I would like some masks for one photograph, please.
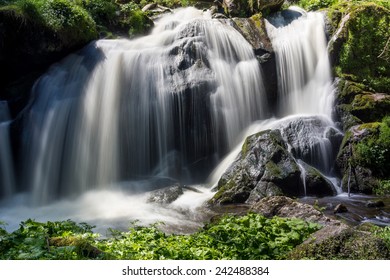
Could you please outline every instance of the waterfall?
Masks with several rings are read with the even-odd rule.
[[[268,19],[266,27],[276,54],[278,81],[278,85],[279,115],[284,116],[294,114],[308,114],[317,115],[322,114],[331,117],[331,110],[333,102],[331,69],[327,51],[327,43],[325,33],[325,22],[322,13],[307,12],[297,7],[291,7],[291,8]]]
[[[12,155],[12,151],[9,132],[10,116],[7,103],[0,101],[0,196],[8,197],[15,192],[15,185],[14,170],[13,166],[14,164]]]
[[[242,141],[249,135],[267,129],[279,129],[291,152],[300,164],[303,182],[305,178],[304,166],[313,165],[326,175],[330,175],[339,133],[331,120],[332,82],[326,47],[323,15],[316,13],[307,13],[297,9],[280,13],[268,19],[266,25],[276,56],[278,87],[277,112],[270,112],[263,86],[263,76],[260,65],[251,46],[233,27],[211,18],[210,13],[187,7],[161,17],[150,35],[133,40],[98,40],[54,65],[34,84],[29,105],[20,117],[23,124],[19,154],[23,155],[18,190],[25,190],[27,199],[16,197],[18,207],[0,206],[0,219],[10,223],[26,218],[47,217],[79,220],[106,224],[119,219],[126,222],[131,219],[139,219],[146,223],[164,220],[186,226],[194,221],[191,210],[212,196],[209,186],[196,187],[202,192],[187,192],[167,208],[148,204],[144,192],[179,181],[183,184],[204,184],[211,172],[210,184],[214,184],[240,151]],[[0,102],[0,171],[1,195],[9,196],[15,192],[12,157],[9,136],[9,117],[2,108]],[[31,195],[35,206],[27,208]],[[280,118],[265,119],[272,114]]]
[[[237,135],[254,121],[264,117],[267,105],[263,96],[264,92],[260,67],[251,47],[234,28],[212,19],[209,14],[189,7],[164,17],[159,21],[151,35],[134,40],[99,40],[56,65],[35,84],[32,94],[34,99],[25,121],[25,152],[29,157],[25,167],[24,184],[32,189],[36,203],[44,203],[56,198],[81,193],[90,189],[107,188],[119,182],[143,179],[154,176],[167,177],[187,182],[201,181],[224,154],[235,145]]]
[[[333,165],[342,136],[342,132],[337,128],[332,120],[333,88],[330,64],[327,49],[324,18],[321,13],[307,12],[297,7],[292,7],[287,10],[274,14],[266,20],[266,28],[275,52],[278,84],[278,102],[276,115],[282,118],[258,121],[240,135],[241,141],[213,172],[209,178],[210,184],[215,185],[236,157],[241,150],[242,144],[246,137],[257,132],[268,129],[279,129],[289,149],[297,160],[304,189],[302,193],[306,193],[306,171],[303,162],[316,168],[332,182],[338,191],[337,180],[327,176],[334,176]]]

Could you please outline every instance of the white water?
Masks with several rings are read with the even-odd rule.
[[[323,14],[307,12],[301,9],[292,7],[292,11],[301,14],[299,18],[294,20],[289,24],[281,14],[277,14],[266,23],[266,28],[276,54],[277,61],[279,114],[286,117],[279,119],[270,119],[254,123],[239,135],[240,140],[236,147],[225,158],[214,171],[209,178],[209,182],[215,186],[224,172],[236,158],[246,137],[257,132],[268,129],[280,129],[283,137],[287,140],[287,136],[283,132],[295,121],[315,119],[320,122],[320,126],[314,126],[309,123],[304,125],[302,130],[296,131],[297,135],[296,147],[310,146],[310,162],[326,174],[330,174],[333,160],[331,156],[333,152],[327,134],[330,129],[336,131],[341,134],[331,119],[334,89],[332,83],[331,70],[328,56]],[[332,177],[328,177],[339,193],[340,190],[337,180]]]
[[[176,230],[190,231],[201,225],[200,205],[212,196],[210,189],[235,158],[245,137],[265,129],[286,127],[291,121],[319,114],[330,123],[332,88],[322,17],[310,12],[286,27],[278,28],[267,25],[277,55],[279,80],[279,114],[286,118],[264,120],[267,110],[260,68],[251,48],[238,32],[231,27],[210,18],[209,14],[190,8],[162,17],[151,35],[135,40],[106,40],[98,41],[54,66],[36,83],[33,93],[35,99],[27,116],[24,152],[28,156],[23,179],[26,192],[0,203],[0,219],[8,223],[8,230],[16,229],[18,221],[33,217],[39,221],[69,219],[87,222],[98,226],[100,233],[111,226],[125,228],[131,220],[140,219],[142,224],[158,221],[163,221]],[[209,178],[208,187],[197,187],[202,193],[188,191],[168,207],[147,203],[147,191],[157,188],[153,182],[159,178],[180,180],[186,182],[196,181],[199,166],[206,166],[210,170],[226,151],[232,151],[215,170]],[[324,131],[320,130],[315,136],[322,142]],[[314,156],[321,161],[322,152]]]
[[[267,31],[271,39],[276,55],[277,62],[279,105],[279,113],[284,116],[294,114],[308,114],[317,115],[322,114],[331,117],[333,100],[333,90],[330,64],[327,51],[327,43],[325,33],[325,23],[322,13],[317,13],[307,12],[296,8],[292,10],[303,14],[296,20],[292,21],[289,25],[278,28],[267,22]],[[278,25],[283,24],[284,19],[279,16],[275,16],[271,21]]]
[[[191,183],[197,181],[196,174],[201,173],[202,165],[212,167],[223,153],[233,147],[237,134],[252,122],[262,117],[264,110],[262,78],[258,64],[251,47],[235,29],[210,18],[208,14],[192,8],[188,8],[164,17],[157,25],[152,34],[134,41],[122,40],[100,40],[88,47],[80,54],[73,55],[51,69],[35,86],[33,94],[37,96],[28,117],[26,125],[32,140],[26,147],[25,153],[29,155],[29,163],[26,168],[25,184],[32,187],[35,203],[48,203],[55,198],[78,194],[91,189],[105,189],[112,183],[156,176],[170,177]]]

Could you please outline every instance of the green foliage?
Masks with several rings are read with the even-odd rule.
[[[81,7],[71,1],[65,0],[18,0],[7,3],[10,5],[4,8],[12,9],[20,15],[29,19],[36,24],[43,26],[54,32],[65,42],[82,42],[84,43],[96,38],[96,24],[89,14]]]
[[[346,37],[346,41],[341,48],[339,65],[342,73],[351,75],[354,80],[368,85],[378,91],[386,91],[390,86],[390,70],[389,61],[380,56],[386,48],[386,44],[390,35],[390,11],[374,4],[366,4],[355,8],[351,14],[350,19],[347,24],[348,32]]]
[[[376,195],[384,196],[386,195],[390,195],[390,180],[379,180],[379,185],[373,190]]]
[[[360,142],[356,146],[356,155],[357,163],[365,167],[369,168],[378,176],[385,178],[389,175],[388,171],[390,170],[390,116],[386,116],[383,120],[379,127],[379,131],[371,136],[366,138]]]
[[[112,24],[115,20],[116,16],[116,12],[118,9],[118,5],[114,2],[111,0],[86,0],[82,1],[82,6],[91,16],[98,25],[108,25]]]
[[[385,0],[297,0],[299,1],[294,1],[294,5],[297,5],[309,11],[313,11],[326,8],[333,8],[340,9],[342,6],[359,5],[366,3],[374,3],[385,8],[390,9],[390,5],[389,1]]]
[[[284,219],[276,217],[271,220],[257,214],[251,213],[241,217],[225,216],[217,223],[208,225],[197,233],[190,235],[173,235],[167,234],[158,229],[158,223],[148,227],[140,227],[134,222],[128,232],[122,232],[111,229],[111,238],[101,239],[91,231],[92,227],[86,224],[80,224],[70,221],[40,223],[32,220],[22,222],[19,229],[9,234],[0,227],[0,259],[97,259],[138,259],[142,260],[157,259],[197,259],[279,259],[296,246],[304,241],[310,234],[319,229],[319,225],[296,219]]]
[[[8,234],[4,229],[0,230],[0,259],[21,259],[25,260],[46,259],[81,259],[85,258],[81,249],[84,243],[90,241],[96,237],[91,230],[93,227],[84,223],[78,224],[70,220],[57,222],[40,223],[30,219],[21,223],[18,230]],[[51,241],[55,237],[66,239],[73,237],[72,242],[67,242],[65,246],[52,246]]]
[[[338,2],[340,1],[338,0],[299,0],[297,4],[298,5],[305,9],[309,11],[319,10],[320,9],[329,7]]]
[[[131,2],[124,4],[120,5],[120,14],[119,25],[124,28],[128,27],[129,29],[127,30],[129,37],[133,37],[139,34],[143,34],[147,32],[153,26],[153,22],[148,18],[146,13],[141,10],[139,5],[133,2]]]
[[[114,232],[114,237],[95,244],[101,249],[120,259],[231,259],[277,259],[306,239],[311,233],[319,229],[318,225],[295,219],[287,219],[277,218],[269,219],[257,214],[248,214],[242,217],[228,216],[223,217],[218,223],[209,225],[199,232],[192,235],[168,235],[160,231],[156,225],[149,227],[133,227],[127,233]]]
[[[388,249],[389,251],[390,249],[390,226],[385,226],[387,227],[379,228],[377,227],[374,233],[377,236],[381,238],[385,242]]]

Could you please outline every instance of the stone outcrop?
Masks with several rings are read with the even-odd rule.
[[[287,146],[292,146],[289,139],[284,139],[279,129],[263,131],[248,137],[244,142],[241,151],[235,160],[222,176],[219,181],[217,187],[217,192],[210,203],[222,204],[239,203],[247,203],[251,204],[255,203],[264,197],[280,195],[295,196],[312,195],[316,196],[333,195],[336,193],[332,184],[315,168],[297,160]]]

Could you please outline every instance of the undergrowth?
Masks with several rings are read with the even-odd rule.
[[[275,217],[268,219],[258,214],[251,213],[244,216],[224,216],[219,222],[207,225],[201,230],[191,235],[166,234],[158,228],[158,224],[145,227],[133,223],[128,232],[122,232],[111,229],[111,236],[103,239],[92,232],[92,226],[85,224],[77,224],[71,220],[66,221],[41,223],[33,220],[22,222],[19,229],[11,233],[7,232],[4,227],[0,229],[0,259],[130,259],[134,260],[167,259],[179,260],[246,259],[279,259],[296,246],[301,243],[312,233],[319,229],[319,225],[296,219],[287,219]]]

